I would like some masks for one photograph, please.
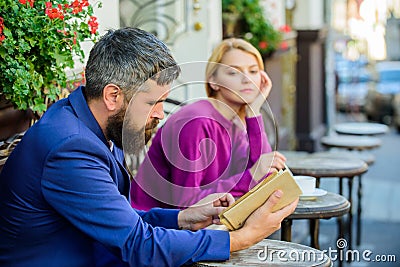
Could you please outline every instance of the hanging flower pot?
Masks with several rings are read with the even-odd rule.
[[[95,41],[98,35],[97,31],[98,27],[97,19],[93,15],[93,6],[86,0],[54,0],[50,1],[40,0],[1,0],[0,5],[0,81],[1,95],[13,104],[16,109],[25,110],[30,109],[37,115],[42,114],[48,107],[46,100],[51,102],[57,100],[63,88],[65,88],[72,77],[67,77],[66,70],[73,71],[75,60],[84,61],[84,53],[80,43],[87,40]],[[80,73],[73,73],[72,78],[76,77],[80,78]],[[96,7],[101,5],[97,2]]]
[[[237,13],[225,12],[223,12],[222,15],[224,32],[224,36],[229,37],[227,36],[232,37],[235,35],[235,29],[237,29],[238,23],[240,21],[241,15]]]

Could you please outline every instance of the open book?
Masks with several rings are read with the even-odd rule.
[[[221,222],[230,230],[235,230],[241,228],[244,224],[247,218],[268,199],[271,194],[278,189],[282,190],[284,194],[277,204],[273,208],[273,212],[278,210],[289,204],[302,194],[301,190],[294,179],[290,171],[286,169],[271,174],[241,197],[231,206],[219,215]]]

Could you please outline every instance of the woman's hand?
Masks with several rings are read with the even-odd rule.
[[[259,115],[260,113],[261,106],[263,105],[267,98],[272,88],[272,83],[268,75],[265,71],[260,71],[261,79],[260,91],[259,94],[253,102],[248,104],[246,107],[246,116],[249,117],[254,117]]]
[[[258,181],[264,177],[269,173],[276,171],[278,171],[285,168],[286,157],[278,151],[274,151],[269,153],[261,154],[259,158],[250,169],[250,172],[254,180],[258,182]]]

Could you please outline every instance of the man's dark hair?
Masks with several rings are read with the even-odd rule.
[[[90,53],[88,61],[85,70],[86,84],[85,94],[88,100],[101,97],[103,89],[107,84],[114,84],[120,87],[129,99],[142,84],[150,78],[156,81],[158,85],[162,85],[169,84],[179,76],[180,69],[176,62],[173,58],[170,51],[165,44],[150,33],[136,28],[127,27],[116,30],[110,30],[95,44]]]

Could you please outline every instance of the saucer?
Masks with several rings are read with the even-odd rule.
[[[328,191],[318,188],[316,188],[314,192],[309,194],[304,194],[300,195],[300,198],[303,199],[316,198],[314,197],[322,196],[328,193],[326,192]]]

